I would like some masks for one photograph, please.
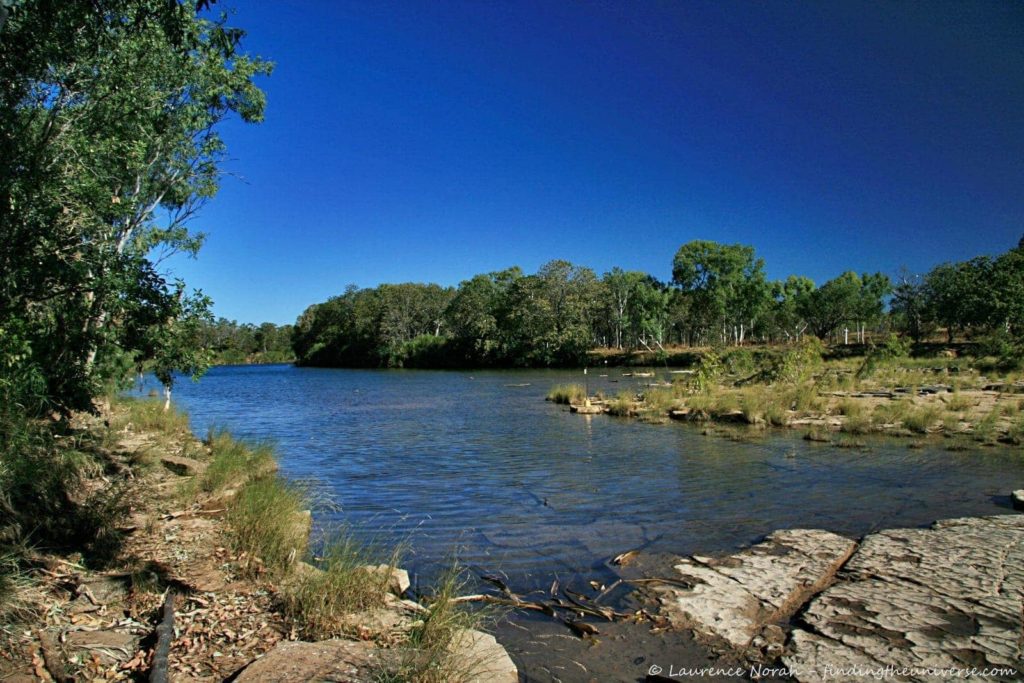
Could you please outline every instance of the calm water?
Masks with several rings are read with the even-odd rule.
[[[174,400],[189,413],[198,435],[219,424],[244,437],[276,441],[283,474],[312,483],[318,525],[345,520],[381,542],[408,539],[412,546],[411,569],[428,576],[457,549],[462,561],[489,571],[505,571],[520,589],[549,584],[553,575],[591,574],[610,556],[635,547],[674,553],[726,551],[779,528],[815,527],[858,536],[881,527],[922,525],[947,516],[1009,513],[1008,490],[1024,481],[1024,457],[1005,448],[952,453],[938,447],[913,451],[900,442],[873,445],[869,450],[842,449],[803,441],[798,435],[774,434],[748,444],[702,435],[695,427],[678,424],[655,426],[605,416],[581,417],[542,400],[552,384],[583,379],[578,372],[546,371],[468,372],[329,370],[279,366],[215,367],[198,383],[181,380]],[[640,381],[610,369],[610,378],[589,377],[590,385],[613,393]]]

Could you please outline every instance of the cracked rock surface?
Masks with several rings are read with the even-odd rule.
[[[791,634],[790,651],[782,660],[805,681],[823,680],[829,667],[834,670],[858,665],[875,669],[880,667],[950,669],[997,667],[1020,667],[1022,661],[1024,593],[1024,515],[942,520],[929,529],[887,530],[868,536],[843,570],[840,581],[817,596],[802,615],[802,626]],[[925,674],[905,676],[899,680],[938,680],[942,677]],[[1019,680],[1019,674],[991,677],[987,680]]]
[[[981,669],[1003,669],[985,676],[983,680],[1024,680],[1024,515],[1000,516],[943,520],[926,529],[892,529],[868,535],[858,547],[854,541],[820,530],[779,531],[747,550],[722,558],[692,556],[675,565],[681,580],[691,588],[669,586],[657,590],[665,615],[673,625],[691,629],[706,640],[722,642],[751,658],[782,654],[781,661],[798,681],[860,681],[891,666],[887,679],[903,681],[935,681],[969,677],[982,681]],[[764,636],[771,629],[778,629],[793,622],[785,648],[763,649],[763,642],[782,640]]]
[[[743,651],[766,625],[789,618],[811,595],[821,590],[831,582],[835,573],[856,547],[855,541],[823,530],[788,530],[773,533],[761,543],[729,557],[713,558],[694,556],[684,559],[675,567],[682,581],[692,584],[692,588],[667,587],[658,590],[664,613],[673,624],[690,628],[705,638],[725,640],[732,648]]]

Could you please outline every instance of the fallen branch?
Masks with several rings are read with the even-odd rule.
[[[174,637],[174,593],[168,592],[163,605],[162,619],[156,630],[157,638],[150,677],[150,683],[168,683],[169,679],[168,673],[169,655],[171,643]]]
[[[47,671],[56,683],[71,683],[74,679],[66,674],[66,669],[64,665],[64,661],[59,648],[50,633],[40,630],[38,634],[44,665]]]

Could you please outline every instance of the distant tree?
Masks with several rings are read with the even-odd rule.
[[[880,317],[884,309],[884,298],[888,293],[890,285],[888,277],[880,273],[858,276],[854,271],[848,271],[827,282],[812,292],[803,300],[800,313],[807,321],[814,335],[822,339],[827,338],[842,325],[857,324],[859,330],[862,323]]]
[[[992,315],[991,285],[993,277],[993,262],[987,257],[978,257],[968,261],[942,264],[932,269],[925,277],[924,283],[928,312],[934,321],[946,328],[948,342],[953,343],[955,332],[964,332],[970,327],[986,324]]]
[[[801,312],[807,310],[809,303],[809,298],[815,289],[815,283],[807,277],[791,275],[784,281],[778,281],[771,284],[771,320],[776,329],[784,336],[787,341],[798,341],[802,335],[808,324]]]
[[[738,244],[724,245],[710,241],[698,240],[682,245],[673,259],[673,282],[690,301],[691,312],[699,315],[705,325],[721,327],[723,342],[731,335],[736,344],[742,344],[746,335],[765,311],[769,300],[770,290],[763,271],[764,261],[756,257],[753,247]]]
[[[910,273],[904,270],[898,277],[893,289],[893,294],[890,306],[890,312],[898,328],[904,333],[908,335],[915,341],[920,341],[925,335],[929,333],[931,317],[928,308],[928,298],[924,278]]]

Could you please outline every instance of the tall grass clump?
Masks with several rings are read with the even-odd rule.
[[[250,480],[244,484],[228,509],[227,518],[233,536],[235,548],[240,552],[243,559],[240,567],[245,575],[252,576],[267,573],[273,576],[282,575],[305,552],[308,539],[308,517],[302,512],[305,508],[305,495],[299,488],[275,475],[269,475]]]
[[[417,683],[465,683],[476,680],[487,680],[487,668],[490,662],[469,660],[465,654],[467,642],[462,641],[472,637],[470,630],[476,628],[486,617],[486,612],[468,609],[466,605],[455,600],[465,590],[466,582],[458,566],[453,564],[440,579],[432,595],[427,597],[428,607],[410,633],[406,650],[396,668],[377,677],[378,683],[412,682]]]
[[[635,395],[631,392],[627,391],[622,391],[615,397],[606,403],[607,412],[611,415],[625,417],[634,415],[636,411]]]
[[[852,434],[865,434],[872,431],[873,425],[871,418],[860,411],[855,414],[847,414],[840,428],[841,431]]]
[[[212,431],[207,439],[210,450],[210,461],[199,482],[200,490],[210,493],[242,483],[248,478],[268,473],[276,468],[273,446],[268,443],[248,444],[235,438],[226,430]]]
[[[667,415],[669,411],[675,407],[676,400],[672,391],[664,389],[652,388],[643,394],[642,407],[642,411],[651,414],[661,416]]]
[[[546,400],[559,404],[572,404],[585,402],[586,396],[586,392],[584,386],[577,384],[560,384],[552,387],[547,395]]]
[[[893,400],[879,404],[875,408],[873,414],[873,420],[879,424],[894,424],[903,422],[908,413],[912,411],[913,405],[911,400],[901,399],[899,400]]]
[[[941,410],[936,406],[925,406],[909,412],[903,419],[904,426],[909,430],[916,433],[924,434],[941,419]]]
[[[945,404],[947,410],[951,412],[961,412],[977,404],[976,400],[968,396],[964,396],[958,392],[954,392],[951,396],[946,399]]]
[[[382,568],[376,568],[380,555],[373,546],[359,541],[350,529],[344,528],[334,534],[326,543],[321,553],[322,557],[316,568],[304,567],[289,581],[282,595],[284,613],[296,626],[304,638],[323,639],[351,634],[354,624],[349,617],[352,613],[384,606],[391,579],[391,571],[399,565],[403,546],[396,546],[387,558]]]
[[[129,425],[138,431],[153,431],[171,435],[188,433],[190,428],[188,416],[174,407],[165,410],[163,402],[155,399],[140,399],[132,397],[119,397],[112,400],[112,404],[117,407],[123,408],[123,412],[115,410],[114,429],[123,428]]]

